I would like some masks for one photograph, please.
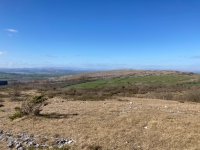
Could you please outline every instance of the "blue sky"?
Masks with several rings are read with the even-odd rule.
[[[120,69],[124,68],[141,69],[170,69],[185,70],[200,71],[200,0],[103,0],[0,0],[0,68],[37,67],[60,67],[100,69]]]

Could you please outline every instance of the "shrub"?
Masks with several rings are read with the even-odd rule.
[[[25,115],[20,111],[22,110],[18,107],[15,107],[15,113],[9,117],[11,120],[12,120],[23,117]]]
[[[46,97],[45,98],[42,94],[41,96],[36,96],[23,102],[21,108],[21,112],[26,115],[39,115],[42,110],[41,108],[46,104],[43,103],[47,100]]]
[[[45,104],[44,102],[47,100],[46,97],[42,96],[37,96],[33,97],[29,99],[28,99],[22,103],[21,107],[17,107],[15,108],[15,112],[12,116],[8,117],[12,120],[14,120],[14,119],[22,117],[26,115],[36,115],[36,116],[40,115],[40,113],[42,110],[42,106],[46,105]]]
[[[198,102],[200,102],[200,91],[190,91],[188,92],[183,95],[183,99],[187,101]]]
[[[39,96],[37,96],[33,97],[31,101],[29,102],[33,102],[31,103],[36,104],[44,102],[46,99],[47,98],[42,95]]]

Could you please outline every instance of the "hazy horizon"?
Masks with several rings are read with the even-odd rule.
[[[79,0],[58,1],[54,0],[20,0],[16,1],[12,0],[1,0],[0,5],[0,68],[67,68],[84,69],[107,70],[119,69],[160,70],[174,70],[200,72],[200,46],[199,42],[200,36],[200,1],[178,0],[161,1],[157,0],[151,1],[143,0],[139,1],[123,0],[97,1],[87,0],[83,1]]]

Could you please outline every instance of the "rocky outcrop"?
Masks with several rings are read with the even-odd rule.
[[[0,142],[6,142],[7,144],[8,149],[25,150],[29,148],[35,148],[33,149],[42,148],[46,149],[55,148],[62,148],[68,145],[75,143],[75,141],[71,139],[65,138],[57,138],[51,137],[52,144],[47,144],[46,142],[37,142],[39,141],[43,141],[40,139],[44,138],[42,139],[46,138],[46,141],[50,140],[45,137],[41,137],[27,134],[28,133],[22,133],[15,135],[12,134],[8,132],[3,132],[5,131],[0,130]]]

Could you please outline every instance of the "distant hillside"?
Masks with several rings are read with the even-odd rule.
[[[21,80],[19,81],[28,80],[34,80],[49,79],[51,77],[57,77],[69,75],[76,75],[81,73],[88,72],[86,71],[73,70],[61,69],[44,68],[21,68],[23,69],[19,68],[21,69],[0,69],[0,80]]]
[[[83,73],[71,76],[62,76],[56,79],[59,80],[63,80],[80,79],[84,78],[87,79],[95,79],[93,80],[100,79],[118,78],[120,77],[130,77],[132,76],[137,77],[157,75],[190,75],[195,73],[188,72],[170,71],[164,71],[166,70],[161,71],[143,70],[114,70],[112,71],[107,71],[95,72]]]
[[[90,72],[86,70],[76,70],[68,69],[52,68],[14,68],[12,69],[0,69],[0,72],[7,73],[25,74],[43,74],[58,75],[64,75],[73,74],[77,74],[85,72]]]

